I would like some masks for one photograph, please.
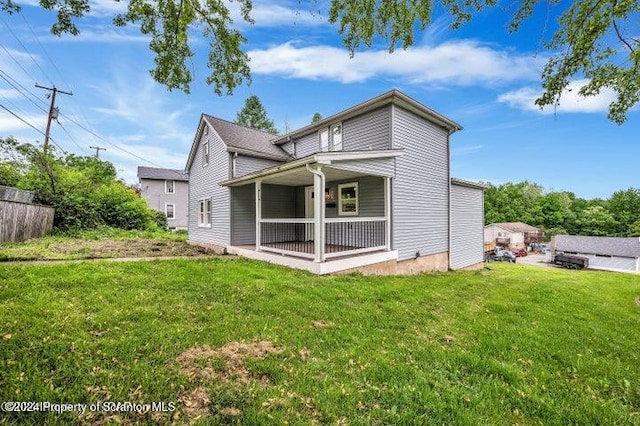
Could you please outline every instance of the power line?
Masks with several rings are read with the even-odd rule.
[[[86,152],[84,149],[75,139],[65,127],[59,122],[61,121],[56,120],[56,121],[67,135],[72,142],[78,147],[83,154]]]
[[[40,134],[44,136],[46,134],[40,130],[36,127],[2,104],[0,104],[0,108],[2,108],[18,119],[31,128]],[[50,137],[50,141],[56,146],[65,154],[67,154],[67,152],[51,138]]]
[[[152,165],[156,167],[162,168],[163,166],[157,164],[149,160],[139,156],[111,142],[105,138],[101,136],[74,120],[64,114],[61,113],[61,115],[71,122],[75,124],[82,129],[95,137],[100,140],[119,150],[140,160]]]
[[[46,72],[35,59],[31,53],[27,50],[25,46],[22,42],[17,36],[11,28],[4,19],[0,16],[0,21],[2,21],[9,31],[25,52],[31,59],[34,63],[40,70],[45,77],[49,80],[51,84],[53,84],[52,80]]]
[[[31,32],[34,38],[40,47],[42,51],[49,61],[58,75],[62,80],[66,87],[71,87],[71,85],[66,81],[64,76],[59,69],[45,48],[36,34],[32,26],[31,26],[23,12],[23,11],[18,12],[18,13],[26,24]]]
[[[41,110],[46,113],[47,111],[45,108],[39,105],[28,96],[24,94],[24,93],[20,88],[21,88],[46,105],[46,103],[10,76],[0,69],[0,77],[4,80],[23,96]],[[12,81],[8,80],[11,79]]]
[[[18,66],[22,71],[34,81],[36,80],[22,65],[19,61],[15,59],[15,58],[11,53],[4,45],[0,43],[0,45],[7,54]]]

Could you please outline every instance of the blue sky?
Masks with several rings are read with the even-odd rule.
[[[110,0],[94,1],[90,15],[78,21],[80,36],[55,37],[48,31],[56,16],[32,5],[35,0],[26,0],[21,14],[0,14],[0,103],[37,128],[44,130],[48,105],[44,91],[33,87],[37,83],[73,92],[73,96],[59,95],[56,102],[63,115],[52,126],[52,137],[64,150],[85,156],[96,152],[88,146],[103,146],[101,157],[114,163],[121,178],[135,184],[137,165],[152,165],[171,168],[183,168],[201,112],[232,121],[248,96],[257,94],[278,128],[292,130],[308,124],[316,111],[326,116],[395,88],[463,125],[465,130],[452,135],[452,176],[499,183],[527,180],[539,183],[549,190],[567,190],[585,198],[607,197],[617,190],[640,186],[639,113],[633,110],[621,127],[607,120],[606,111],[611,95],[606,92],[595,98],[581,99],[575,94],[583,81],[577,79],[557,110],[540,111],[532,102],[540,91],[540,72],[548,54],[541,48],[542,28],[553,31],[554,19],[541,10],[514,35],[506,31],[509,15],[500,9],[487,10],[457,32],[448,29],[448,18],[436,16],[432,25],[417,36],[414,47],[389,54],[384,43],[361,50],[351,59],[334,27],[327,24],[324,2],[254,1],[254,26],[241,22],[238,12],[236,22],[248,38],[246,48],[251,58],[253,84],[239,87],[232,96],[218,96],[203,82],[209,73],[205,66],[207,44],[195,33],[196,56],[191,63],[194,79],[190,95],[168,91],[149,77],[153,62],[147,39],[135,27],[117,28],[110,23],[115,12],[123,10],[123,4]],[[14,136],[23,141],[43,141],[42,135],[0,108],[0,136]],[[313,15],[304,7],[315,3]]]

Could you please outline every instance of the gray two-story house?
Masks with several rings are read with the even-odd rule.
[[[188,182],[188,176],[183,170],[156,168],[139,166],[137,173],[141,190],[142,197],[146,199],[151,208],[165,213],[167,217],[168,228],[172,230],[187,229],[188,223],[188,193],[189,189]]]
[[[320,274],[356,270],[366,273],[403,273],[481,267],[483,260],[483,186],[450,177],[450,138],[461,126],[398,91],[394,90],[283,136],[278,136],[247,128],[207,115],[202,115],[186,165],[189,176],[189,241],[225,252],[308,270]]]

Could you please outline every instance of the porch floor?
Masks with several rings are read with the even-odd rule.
[[[387,261],[392,260],[397,260],[398,256],[397,250],[386,251],[382,250],[360,254],[354,254],[329,258],[325,262],[319,263],[306,258],[293,255],[286,255],[263,251],[257,251],[255,245],[242,245],[240,246],[227,246],[227,252],[229,253],[253,259],[260,260],[304,270],[320,275],[332,273]],[[345,250],[344,246],[334,246],[334,252]],[[313,253],[313,242],[308,242],[310,248],[307,253]],[[272,247],[277,248],[277,243],[273,243]]]

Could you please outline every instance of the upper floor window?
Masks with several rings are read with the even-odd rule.
[[[203,147],[202,156],[202,160],[203,166],[205,166],[209,164],[209,142],[204,142]]]
[[[320,150],[321,152],[332,151],[338,151],[343,149],[343,145],[342,124],[338,123],[333,125],[328,128],[322,129],[319,132],[319,138]]]
[[[175,181],[171,180],[165,180],[165,194],[174,194],[175,192]]]

